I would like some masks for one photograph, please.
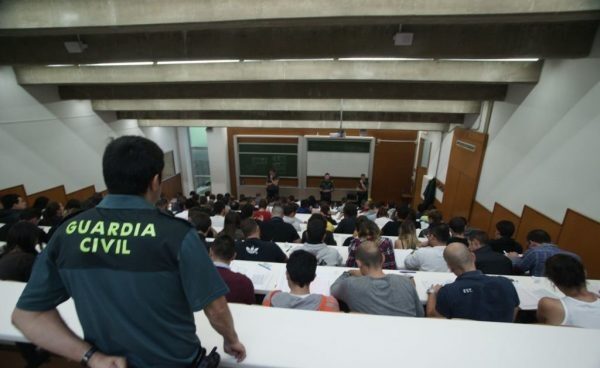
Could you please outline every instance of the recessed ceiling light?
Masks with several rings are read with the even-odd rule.
[[[159,61],[155,64],[160,65],[166,65],[187,64],[194,64],[215,63],[225,63],[238,62],[241,60],[237,59],[226,59],[222,60],[183,60],[163,61]]]

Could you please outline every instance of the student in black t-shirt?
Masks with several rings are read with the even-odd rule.
[[[353,203],[347,203],[343,209],[344,218],[339,222],[334,232],[335,233],[339,233],[350,234],[354,233],[356,226],[357,206]]]
[[[283,217],[284,213],[283,208],[279,205],[274,205],[271,212],[272,216],[270,221],[263,223],[261,230],[261,239],[266,241],[283,242],[292,243],[290,242],[300,243],[300,237],[297,231],[291,224],[284,222]]]
[[[448,223],[449,228],[451,237],[448,241],[448,244],[458,242],[463,244],[468,247],[469,243],[465,236],[465,230],[467,222],[464,217],[453,217]]]
[[[512,238],[515,231],[515,226],[511,221],[503,220],[496,223],[496,228],[495,239],[490,240],[489,244],[493,250],[499,253],[505,253],[516,252],[520,254],[524,251],[523,250],[522,246],[516,241]]]
[[[260,239],[261,235],[261,232],[257,222],[251,219],[247,219],[241,222],[241,229],[245,236],[245,240],[236,242],[235,247],[236,255],[236,259],[241,260],[268,262],[274,262],[283,263],[287,261],[287,257],[278,245],[271,241],[264,241]]]
[[[28,281],[32,271],[33,265],[37,255],[36,246],[39,242],[39,230],[37,226],[29,222],[21,221],[12,226],[8,234],[7,239],[6,251],[0,259],[0,279],[3,280],[26,282]]]

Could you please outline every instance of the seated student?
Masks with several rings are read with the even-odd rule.
[[[280,247],[272,241],[264,241],[260,239],[261,235],[261,231],[255,220],[247,219],[241,222],[241,228],[246,240],[236,242],[235,248],[236,248],[237,259],[242,260],[268,262],[275,262],[282,263],[286,262],[287,257]]]
[[[329,205],[325,203],[322,203],[319,210],[320,210],[320,214],[326,219],[327,223],[327,231],[333,233],[335,229],[335,226],[337,226],[337,222],[333,219]]]
[[[600,329],[600,298],[598,295],[588,291],[586,284],[586,274],[583,266],[581,262],[572,256],[565,254],[556,254],[547,259],[545,265],[545,274],[565,296],[559,299],[544,297],[538,303],[537,316],[538,322],[553,325],[559,325]]]
[[[288,223],[284,222],[283,217],[284,213],[283,208],[279,205],[274,205],[272,209],[272,217],[270,221],[263,223],[261,230],[261,239],[267,241],[294,243],[300,243],[301,241],[299,234],[293,226]]]
[[[448,267],[443,257],[443,253],[446,247],[449,236],[449,230],[448,225],[441,223],[428,228],[427,243],[418,248],[405,258],[405,267],[410,270],[414,270],[436,272],[448,272]]]
[[[225,215],[224,224],[223,230],[216,236],[226,234],[230,236],[236,241],[244,239],[244,235],[240,227],[241,221],[240,216],[237,212],[231,211]]]
[[[7,237],[7,243],[5,253],[0,259],[0,280],[5,280],[27,282],[31,274],[34,262],[37,255],[36,246],[39,242],[38,234],[39,230],[37,226],[29,222],[21,221],[12,226]]]
[[[451,243],[444,251],[444,257],[450,269],[457,277],[455,281],[444,286],[434,285],[428,289],[427,317],[439,317],[469,319],[482,321],[505,322],[514,322],[520,301],[512,281],[503,277],[485,275],[475,268],[475,256],[462,243]]]
[[[426,237],[428,233],[430,228],[438,224],[444,223],[443,222],[443,217],[441,212],[435,209],[432,209],[425,212],[425,217],[429,226],[425,229],[423,230],[419,233],[418,237],[423,238],[421,237]]]
[[[254,207],[253,205],[249,203],[245,203],[240,206],[240,221],[242,221],[246,219],[252,218],[254,211]]]
[[[515,226],[511,221],[503,220],[496,223],[495,239],[491,240],[489,246],[495,251],[502,254],[505,253],[516,252],[520,254],[523,252],[522,246],[515,240],[512,237],[515,231]]]
[[[297,232],[302,231],[301,225],[302,221],[295,217],[296,213],[296,207],[297,207],[295,203],[288,203],[283,207],[284,211],[284,214],[283,221],[287,223],[292,225]]]
[[[0,223],[8,224],[17,222],[21,211],[27,207],[27,203],[21,197],[16,194],[5,194],[0,200],[2,205],[2,209],[0,209]]]
[[[198,207],[199,204],[191,198],[187,198],[183,203],[183,210],[175,214],[175,218],[176,217],[184,219],[188,219],[189,217],[189,210],[192,208]]]
[[[450,239],[448,240],[448,244],[452,243],[457,242],[461,243],[468,247],[469,243],[465,235],[465,230],[467,223],[466,219],[463,217],[453,217],[448,223],[450,231]]]
[[[334,233],[338,233],[351,234],[355,231],[356,225],[357,208],[355,204],[351,203],[346,203],[343,209],[343,214],[344,218],[339,222],[334,232]]]
[[[376,207],[376,203],[372,201],[368,201],[362,209],[362,210],[359,214],[360,216],[364,216],[368,218],[369,220],[374,221],[376,220],[377,216],[378,209]]]
[[[475,254],[475,265],[477,270],[479,270],[485,274],[506,275],[511,275],[513,267],[511,261],[503,255],[493,251],[488,244],[488,236],[486,232],[479,230],[473,230],[468,234],[469,250]]]
[[[216,232],[212,229],[211,224],[211,219],[209,214],[202,209],[195,207],[197,208],[192,208],[188,211],[189,219],[188,219],[197,231],[200,238],[207,248],[207,249],[211,246],[206,240],[206,238],[216,238]]]
[[[31,207],[39,210],[42,212],[44,211],[50,202],[50,200],[48,197],[44,196],[41,196],[36,198],[32,206]]]
[[[49,202],[42,215],[42,218],[39,223],[40,226],[48,226],[52,227],[56,226],[61,223],[63,218],[64,212],[64,208],[62,204],[57,202]]]
[[[413,221],[403,221],[400,227],[398,238],[395,242],[394,247],[397,249],[415,249],[420,246],[420,242],[416,235],[416,230]]]
[[[349,308],[353,312],[381,315],[404,316],[420,317],[424,315],[423,307],[418,297],[415,286],[413,281],[407,277],[395,274],[384,274],[382,268],[385,258],[376,243],[372,241],[364,241],[357,250],[356,259],[359,269],[345,272],[331,285],[331,295],[345,303]]]
[[[361,244],[366,240],[373,241],[379,248],[385,259],[382,267],[385,269],[397,270],[398,268],[396,263],[393,245],[390,239],[386,238],[380,237],[380,230],[374,222],[363,216],[362,216],[357,219],[356,225],[357,237],[352,239],[349,245],[348,256],[346,263],[346,267],[357,267],[356,257],[356,253]]]
[[[310,294],[310,284],[316,278],[317,260],[313,254],[303,250],[296,250],[290,256],[286,266],[287,271],[286,274],[288,285],[290,289],[290,293],[276,290],[270,292],[263,301],[263,305],[281,308],[337,312],[339,311],[339,305],[336,299],[330,296],[326,296],[319,294]]]
[[[511,259],[515,270],[521,272],[529,272],[530,276],[544,276],[545,261],[555,254],[564,253],[579,259],[579,256],[573,253],[560,249],[558,246],[551,243],[551,239],[549,235],[546,231],[539,229],[530,231],[527,235],[528,249],[521,258],[516,252],[507,253],[507,256]]]
[[[376,218],[374,221],[380,229],[384,229],[382,228],[388,223],[392,221],[388,216],[387,208],[383,206],[382,206],[378,208]]]
[[[309,205],[309,203],[307,199],[304,199],[300,201],[300,206],[297,210],[297,213],[302,214],[309,214],[311,213],[311,209]]]
[[[155,207],[156,207],[162,212],[169,215],[173,215],[173,214],[169,209],[169,201],[165,198],[161,198],[155,203]],[[65,208],[66,210],[69,203],[70,202],[67,202],[67,206]]]
[[[225,203],[222,201],[217,200],[213,205],[213,212],[211,218],[213,228],[217,228],[222,229],[224,226],[225,216],[227,212]]]
[[[267,222],[271,220],[272,216],[270,212],[267,209],[268,203],[266,199],[261,199],[258,203],[258,210],[254,213],[253,217],[255,220],[259,220],[263,222]]]
[[[341,266],[343,261],[338,251],[326,245],[324,242],[326,235],[326,220],[319,214],[313,214],[308,222],[306,233],[307,239],[302,249],[316,256],[320,266]]]
[[[235,259],[236,255],[235,250],[235,243],[233,238],[226,234],[217,236],[209,251],[209,254],[218,272],[229,288],[229,292],[226,296],[227,301],[231,303],[237,303],[252,304],[255,302],[254,289],[252,282],[249,278],[242,274],[231,271],[230,266],[231,262]]]
[[[66,202],[64,209],[64,217],[70,216],[81,211],[82,209],[82,205],[80,201],[76,199],[71,199]],[[165,198],[165,207],[166,205],[167,207],[168,203]]]

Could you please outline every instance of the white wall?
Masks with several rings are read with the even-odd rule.
[[[593,54],[590,58],[571,60],[549,60],[545,62],[539,83],[532,88],[521,86],[510,86],[506,101],[495,103],[490,126],[490,139],[486,153],[476,200],[491,211],[496,201],[519,215],[525,203],[561,223],[566,209],[570,208],[596,219],[600,219],[600,39],[597,35]]]
[[[231,188],[229,172],[229,161],[227,135],[227,128],[214,128],[210,129],[207,129],[207,139],[209,162],[211,181],[211,190],[215,193],[224,193],[231,192]]]
[[[100,191],[105,189],[101,168],[101,159],[104,148],[111,138],[123,135],[146,135],[157,142],[164,151],[175,150],[176,168],[179,168],[175,128],[139,128],[136,120],[117,120],[114,113],[97,113],[93,111],[88,100],[77,100],[61,101],[56,87],[50,86],[38,86],[24,88],[17,84],[12,67],[0,66],[0,173],[0,188],[24,184],[27,192],[32,193],[55,186],[64,184],[67,193],[93,184]]]

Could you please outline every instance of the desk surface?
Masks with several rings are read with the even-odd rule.
[[[456,320],[379,316],[355,314],[317,312],[230,304],[237,332],[247,349],[247,359],[240,365],[222,351],[222,338],[212,328],[202,312],[195,313],[198,334],[204,346],[211,348],[216,345],[222,357],[223,367],[379,367],[399,366],[440,368],[444,366],[455,367],[484,367],[488,368],[525,367],[563,368],[569,366],[580,368],[600,368],[600,355],[596,346],[600,338],[600,330]],[[5,281],[0,283],[0,295],[4,296],[0,307],[0,341],[27,341],[10,323],[10,314],[25,284]],[[68,300],[58,308],[62,316],[75,333],[81,336],[82,332],[72,301]],[[382,346],[387,346],[390,354],[381,354]]]

